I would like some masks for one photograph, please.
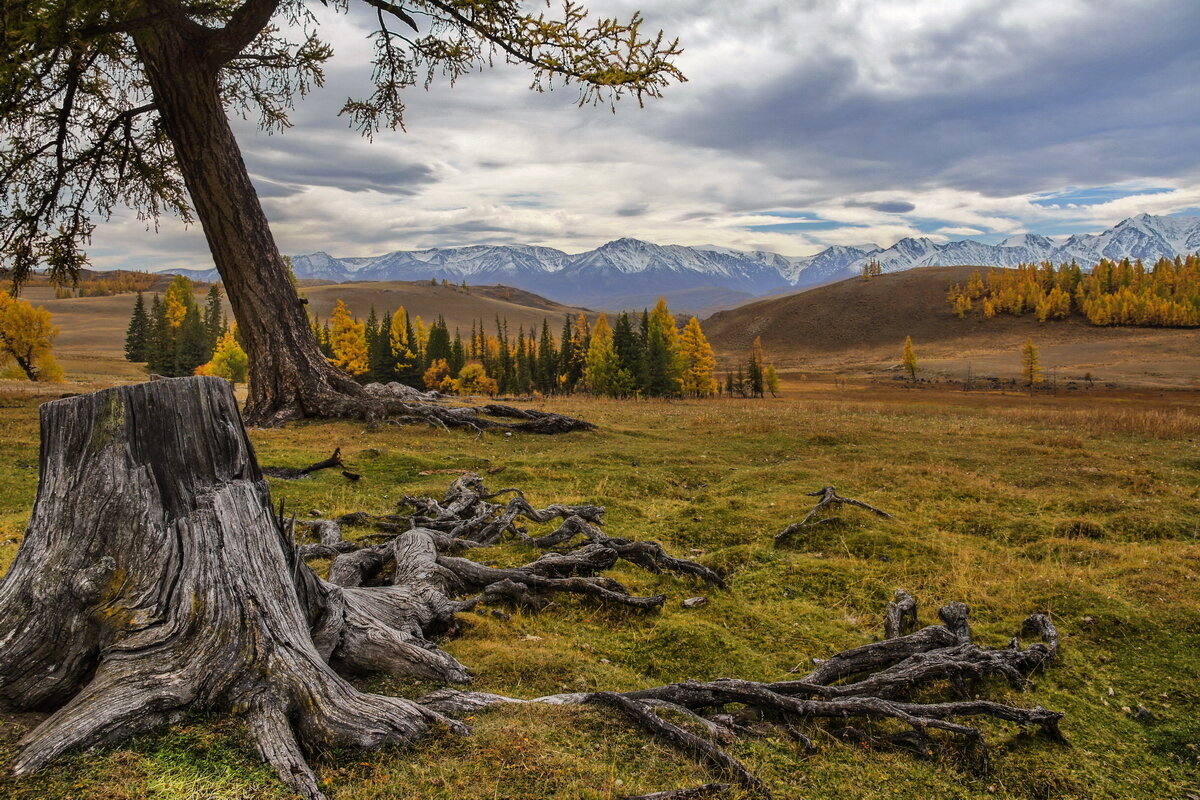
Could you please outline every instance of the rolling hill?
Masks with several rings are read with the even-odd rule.
[[[365,320],[373,304],[379,314],[404,305],[411,315],[420,315],[428,324],[442,313],[452,333],[457,326],[467,337],[473,321],[482,319],[491,332],[497,316],[508,321],[510,335],[515,337],[519,325],[528,330],[548,319],[556,336],[560,333],[564,314],[579,314],[583,309],[560,305],[527,291],[501,286],[472,287],[468,294],[455,287],[432,286],[429,282],[381,282],[334,284],[305,281],[301,287],[312,311],[327,320],[337,299],[343,299],[355,316]],[[124,339],[135,296],[129,293],[104,297],[55,299],[52,287],[34,284],[26,287],[21,296],[48,309],[61,331],[54,350],[70,380],[145,379],[140,367],[124,360]],[[196,290],[201,303],[206,286]]]
[[[702,324],[722,363],[737,363],[748,353],[754,338],[760,336],[769,358],[783,370],[888,370],[898,364],[905,336],[912,336],[919,359],[927,372],[961,377],[969,366],[974,375],[1014,376],[1018,370],[1020,345],[1030,338],[1040,347],[1043,367],[1077,377],[1089,372],[1103,380],[1147,386],[1200,388],[1200,330],[1094,327],[1077,318],[1039,324],[1032,315],[1020,317],[1001,315],[985,321],[977,313],[958,320],[945,298],[948,286],[965,281],[978,267],[923,267],[869,279],[853,278],[788,295],[761,300],[717,313]]]

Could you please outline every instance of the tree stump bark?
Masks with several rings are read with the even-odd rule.
[[[422,735],[433,721],[451,723],[435,711],[403,699],[360,693],[330,669],[329,657],[354,660],[354,642],[413,656],[414,672],[462,679],[462,666],[412,633],[396,631],[364,617],[359,600],[320,580],[300,562],[292,541],[272,512],[270,497],[227,381],[198,377],[143,383],[47,403],[41,407],[40,485],[30,525],[11,569],[0,584],[0,705],[53,712],[26,736],[12,768],[18,775],[36,770],[68,749],[103,745],[172,720],[187,710],[227,710],[243,714],[259,750],[288,786],[310,800],[323,797],[302,753],[408,742]]]

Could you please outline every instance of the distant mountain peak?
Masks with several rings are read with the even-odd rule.
[[[886,273],[918,267],[968,265],[1003,267],[1039,261],[1076,261],[1086,267],[1102,259],[1140,258],[1147,261],[1200,251],[1200,217],[1166,217],[1140,214],[1099,233],[1053,238],[1037,234],[1016,234],[993,246],[971,239],[937,243],[927,236],[907,237],[884,249],[874,243],[831,246],[811,256],[790,257],[763,250],[746,251],[714,245],[695,246],[662,245],[631,237],[618,238],[584,253],[570,254],[552,248],[526,245],[481,245],[394,252],[372,257],[338,258],[322,252],[292,257],[297,277],[343,282],[446,279],[454,283],[501,283],[532,291],[562,303],[600,308],[639,308],[653,304],[657,296],[667,296],[677,310],[694,310],[684,305],[689,298],[703,298],[704,309],[714,309],[714,298],[725,296],[733,303],[751,297],[838,280],[857,274],[868,261],[878,261]],[[203,271],[178,271],[204,281],[216,279],[215,270]]]

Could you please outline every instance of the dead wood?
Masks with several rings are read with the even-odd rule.
[[[264,467],[260,470],[264,475],[280,479],[293,480],[298,479],[314,472],[326,469],[344,467],[345,465],[341,458],[340,448],[336,448],[330,457],[301,468],[283,467]]]
[[[706,798],[728,793],[731,784],[717,783],[710,783],[696,787],[658,792],[644,795],[632,796],[626,796],[621,800],[700,800]]]
[[[1003,677],[1019,688],[1027,687],[1029,676],[1057,655],[1058,633],[1048,616],[1038,613],[1026,619],[1021,632],[1039,636],[1041,640],[1023,648],[1015,638],[1004,648],[988,648],[969,641],[966,606],[958,602],[942,609],[943,624],[838,653],[801,680],[764,683],[725,678],[706,682],[689,681],[621,693],[604,692],[554,695],[525,700],[450,689],[438,690],[418,702],[448,716],[463,717],[503,703],[543,703],[557,705],[601,704],[616,709],[639,726],[761,795],[768,794],[761,782],[721,748],[733,733],[754,733],[762,724],[743,725],[725,711],[728,707],[740,708],[739,716],[754,712],[763,722],[776,725],[809,753],[817,751],[810,737],[794,728],[792,723],[823,724],[833,736],[929,754],[940,744],[935,732],[957,738],[980,764],[986,764],[987,752],[982,729],[963,720],[989,718],[1037,729],[1055,740],[1062,740],[1058,726],[1063,714],[1039,707],[1027,708],[975,698],[965,688],[982,686],[991,677]],[[654,713],[661,710],[682,712],[685,723],[698,724],[713,741],[692,733]],[[897,593],[898,603],[916,619],[916,602],[906,593]],[[939,690],[956,693],[959,700],[927,699]]]
[[[42,408],[41,483],[30,526],[9,573],[0,581],[0,707],[52,712],[24,738],[13,768],[19,774],[34,771],[68,750],[114,743],[193,711],[233,711],[243,716],[256,748],[287,786],[308,800],[324,799],[306,755],[411,743],[438,724],[465,733],[454,719],[503,703],[587,704],[604,709],[684,751],[754,793],[767,794],[761,781],[722,748],[732,738],[778,728],[809,751],[813,742],[794,725],[823,726],[830,734],[927,752],[943,738],[958,739],[986,759],[982,729],[967,721],[991,718],[1058,735],[1059,712],[993,702],[975,696],[994,677],[1026,689],[1030,676],[1058,653],[1058,633],[1048,616],[1033,614],[1021,631],[1042,641],[993,649],[972,642],[967,605],[952,602],[938,611],[941,624],[917,629],[917,602],[901,591],[885,613],[885,639],[837,654],[798,680],[761,683],[732,679],[687,681],[633,691],[566,694],[523,700],[453,689],[439,690],[418,701],[361,693],[337,673],[380,672],[443,683],[469,683],[470,670],[437,645],[435,638],[456,632],[458,615],[483,603],[512,602],[540,609],[560,593],[645,611],[662,607],[665,595],[639,596],[603,573],[619,560],[724,586],[722,577],[701,564],[669,555],[659,544],[608,536],[601,527],[604,509],[594,505],[534,507],[516,487],[490,492],[476,473],[459,476],[443,498],[406,498],[400,513],[298,523],[281,508],[276,512],[226,381],[200,377],[162,380],[46,403]],[[510,539],[547,552],[518,567],[492,567],[458,555]],[[342,525],[389,526],[358,541],[347,541]],[[305,566],[311,556],[333,559],[327,581]],[[526,526],[557,523],[555,531],[534,537]]]
[[[884,511],[859,500],[840,496],[832,486],[827,486],[812,492],[806,493],[805,496],[820,498],[816,504],[801,521],[791,524],[775,536],[776,543],[780,543],[807,526],[829,522],[832,518],[814,520],[815,516],[821,511],[837,505],[848,505],[864,509],[884,518],[893,519],[892,515]]]
[[[27,533],[11,568],[0,583],[0,706],[53,712],[23,739],[12,768],[18,775],[35,771],[69,750],[113,743],[192,711],[233,709],[244,716],[257,749],[286,785],[309,800],[324,797],[303,753],[365,749],[414,741],[435,724],[452,724],[445,717],[405,699],[361,693],[331,669],[328,661],[383,662],[399,673],[462,681],[467,671],[418,634],[373,616],[366,589],[346,589],[321,581],[298,560],[289,522],[276,515],[227,380],[197,376],[127,386],[43,404],[40,489]]]

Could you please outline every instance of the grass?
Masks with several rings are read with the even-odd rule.
[[[741,740],[732,749],[782,797],[1095,798],[1182,798],[1200,791],[1200,547],[1200,404],[1192,394],[1019,397],[863,385],[842,391],[807,384],[781,399],[666,403],[569,400],[552,407],[597,421],[600,431],[563,437],[490,436],[342,423],[305,424],[251,434],[263,465],[304,465],[340,446],[363,480],[352,484],[333,471],[271,486],[298,513],[388,512],[403,494],[441,494],[452,477],[436,470],[504,468],[488,484],[523,487],[532,501],[605,504],[607,528],[616,535],[660,540],[671,549],[733,573],[726,593],[623,566],[614,576],[640,592],[670,595],[662,613],[638,615],[564,598],[539,614],[465,614],[466,632],[445,647],[475,671],[479,690],[526,696],[567,690],[626,689],[687,678],[780,679],[790,667],[878,637],[882,609],[896,587],[916,595],[927,623],[938,605],[958,599],[969,603],[978,640],[1002,645],[1030,611],[1049,611],[1063,633],[1062,659],[1023,694],[998,683],[984,688],[988,697],[1064,710],[1065,747],[998,723],[984,722],[994,749],[990,774],[978,775],[951,753],[925,759],[818,739],[823,752],[807,757],[781,736]],[[472,737],[438,736],[409,751],[323,754],[318,773],[338,798],[608,798],[704,783],[713,777],[681,756],[591,709],[507,708],[477,716]],[[214,713],[95,754],[78,754],[29,779],[0,778],[0,796],[17,800],[287,797],[258,759],[236,720]],[[0,570],[12,561],[37,483],[36,395],[0,398]],[[892,521],[853,511],[782,548],[772,547],[773,534],[803,515],[812,501],[801,494],[827,484],[896,514]],[[0,719],[0,758],[11,758],[32,714]],[[415,696],[431,687],[377,676],[359,681],[368,690]],[[507,544],[490,557],[518,564],[535,553]],[[693,594],[708,594],[709,605],[685,611],[679,601]]]

